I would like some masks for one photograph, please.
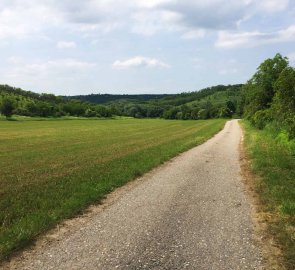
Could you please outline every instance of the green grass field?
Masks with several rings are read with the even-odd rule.
[[[268,129],[260,131],[254,128],[247,122],[243,120],[243,126],[245,130],[245,139],[248,153],[252,163],[252,169],[255,175],[254,183],[261,202],[261,207],[260,211],[264,212],[269,219],[267,220],[269,225],[269,230],[281,248],[283,252],[285,263],[287,269],[295,269],[295,154],[294,149],[290,148],[290,144],[280,140],[276,133]]]
[[[17,121],[0,121],[0,257],[5,257],[15,250],[20,248],[29,243],[39,234],[53,226],[62,219],[70,217],[76,214],[91,203],[98,202],[107,193],[116,187],[120,186],[183,151],[202,143],[219,131],[224,126],[225,120],[191,121],[144,120],[132,119],[108,120],[61,120],[39,121],[21,119]]]

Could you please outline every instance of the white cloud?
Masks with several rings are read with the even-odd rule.
[[[3,3],[0,7],[0,39],[13,38],[11,39],[20,38],[24,38],[29,37],[35,34],[42,35],[47,28],[59,25],[60,20],[60,16],[59,12],[55,10],[54,5],[49,5],[41,4],[35,0],[27,0],[21,1],[11,0]]]
[[[295,40],[295,25],[292,25],[287,28],[276,32],[266,33],[261,32],[257,31],[253,32],[233,32],[223,31],[219,32],[217,41],[215,45],[218,47],[228,48],[245,47],[252,47],[269,44],[275,43],[286,42]]]
[[[61,89],[64,94],[68,94],[70,90],[76,89],[78,94],[82,89],[86,89],[90,80],[96,76],[96,64],[94,63],[71,58],[59,59],[55,59],[47,61],[37,60],[31,62],[27,59],[23,59],[16,57],[11,57],[7,59],[7,63],[5,69],[1,69],[1,77],[4,82],[8,84],[39,92],[53,92],[61,94]]]
[[[74,31],[93,32],[97,31],[105,33],[118,29],[123,29],[145,35],[151,35],[161,31],[181,31],[185,38],[197,37],[198,38],[202,37],[201,29],[218,29],[225,30],[234,29],[246,19],[262,13],[275,13],[285,11],[295,4],[287,0],[242,0],[238,1],[234,0],[211,0],[207,2],[194,0],[151,0],[147,1],[131,0],[90,0],[78,1],[66,0],[62,1],[56,0],[45,1],[31,0],[11,0],[9,1],[1,1],[0,6],[0,38],[20,38],[27,37],[34,34],[42,34],[46,35],[47,30],[52,28],[67,29]]]
[[[153,58],[144,57],[140,56],[138,56],[122,61],[118,60],[113,63],[113,68],[121,69],[134,68],[148,67],[149,68],[167,68],[171,67],[167,64],[157,59]]]
[[[57,48],[61,49],[65,49],[76,48],[76,46],[77,46],[75,42],[71,41],[59,41],[56,46],[57,46]]]
[[[21,64],[23,63],[23,59],[20,57],[16,56],[12,56],[8,58],[7,59],[7,63],[10,64],[14,65]]]
[[[254,40],[260,38],[264,36],[265,35],[259,32],[245,32],[239,33],[241,32],[236,32],[234,33],[225,31],[221,31],[218,35],[218,39],[215,46],[219,47],[230,48],[247,46],[251,45],[254,46]]]
[[[182,29],[181,24],[182,15],[176,12],[159,10],[149,11],[139,12],[133,15],[132,18],[135,22],[132,27],[132,32],[149,36],[161,31],[179,31]]]
[[[261,0],[259,1],[255,1],[259,10],[263,10],[266,11],[273,13],[273,12],[284,11],[288,8],[289,2],[289,0]],[[254,2],[253,0],[252,2]]]
[[[149,8],[154,8],[164,4],[168,4],[172,2],[171,0],[147,0],[149,1],[144,1],[140,2],[139,0],[138,4],[140,7]]]
[[[16,77],[26,75],[24,76],[43,77],[41,76],[49,77],[52,75],[58,76],[68,74],[68,75],[80,72],[85,72],[95,67],[96,65],[95,63],[91,63],[74,59],[69,58],[67,59],[62,59],[52,60],[44,62],[30,63],[25,63],[24,61],[12,62],[12,64],[16,64],[9,70],[9,77]]]

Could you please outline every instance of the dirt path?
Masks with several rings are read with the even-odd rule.
[[[253,240],[253,228],[250,217],[250,207],[247,201],[240,175],[239,154],[238,150],[241,133],[237,120],[228,121],[223,131],[202,145],[182,154],[120,190],[114,192],[106,201],[105,206],[95,206],[91,212],[83,217],[70,221],[64,225],[60,231],[56,230],[44,240],[40,240],[35,247],[14,259],[4,267],[8,269],[161,269],[235,269],[262,269],[260,253]]]

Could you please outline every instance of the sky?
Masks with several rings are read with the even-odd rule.
[[[214,85],[244,83],[254,74],[259,64],[267,58],[273,58],[277,52],[288,57],[291,65],[295,66],[295,0],[145,0],[0,0],[0,84],[7,84],[40,93],[53,93],[59,95],[71,95],[97,93],[124,94],[145,94],[176,93],[194,91]]]

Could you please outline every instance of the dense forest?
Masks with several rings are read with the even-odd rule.
[[[166,97],[172,97],[176,95],[162,94],[142,94],[134,95],[124,94],[120,95],[112,94],[91,94],[89,95],[85,95],[67,96],[63,96],[66,98],[73,99],[90,102],[92,103],[101,104],[107,103],[118,100],[133,101],[140,101],[142,102],[147,101],[153,99],[160,99]]]
[[[180,119],[184,120],[191,119],[204,119],[224,117],[232,117],[234,114],[239,115],[240,110],[239,105],[240,92],[242,85],[230,85],[226,86],[222,85],[218,85],[200,90],[201,91],[190,92],[172,95],[160,96],[154,95],[147,95],[137,99],[133,96],[123,95],[116,95],[117,98],[105,104],[115,115],[119,115],[140,118],[153,118],[158,117],[168,119]],[[101,102],[101,95],[93,95],[66,97],[69,99],[78,99],[91,102]]]
[[[223,117],[231,117],[239,112],[239,102],[240,92],[242,85],[225,86],[221,85],[208,88],[194,92],[171,95],[93,95],[68,97],[56,96],[52,94],[39,94],[5,85],[0,85],[0,96],[1,112],[9,118],[12,114],[28,116],[54,117],[69,116],[96,117],[109,117],[115,115],[142,118],[189,119],[205,119]]]
[[[83,102],[79,100],[73,100],[75,99],[68,100],[62,97],[51,94],[39,94],[29,91],[25,91],[19,88],[11,87],[7,85],[0,85],[0,110],[2,114],[9,118],[13,114],[18,115],[36,117],[34,116],[47,117],[76,116],[91,117],[110,117],[112,114],[106,106],[94,104],[87,102]]]

